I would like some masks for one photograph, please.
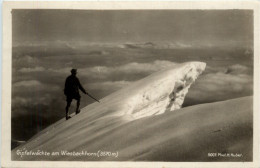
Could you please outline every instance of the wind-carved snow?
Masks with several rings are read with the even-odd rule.
[[[134,84],[137,90],[133,90],[133,93],[129,93],[129,98],[125,100],[126,105],[125,107],[126,115],[128,116],[130,115],[132,119],[136,119],[144,117],[153,115],[157,115],[178,109],[180,109],[182,105],[190,87],[202,72],[205,70],[206,64],[201,62],[189,62],[182,64],[178,65],[174,68],[167,70],[161,71],[148,77],[143,80],[139,81]]]
[[[100,103],[94,103],[85,107],[81,109],[80,118],[85,118],[90,120],[93,122],[99,121],[107,117],[122,117],[123,120],[132,120],[154,115],[156,115],[171,111],[181,108],[185,97],[191,85],[205,69],[206,64],[202,62],[185,62],[187,63],[177,64],[172,67],[172,68],[160,71],[153,74],[147,77],[135,82],[122,89],[115,92],[100,100]]]

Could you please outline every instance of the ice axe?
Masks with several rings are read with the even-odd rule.
[[[95,98],[87,92],[86,94],[91,98],[100,103],[100,101]]]

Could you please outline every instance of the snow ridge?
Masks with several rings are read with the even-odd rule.
[[[188,90],[202,72],[205,70],[206,64],[201,62],[189,62],[182,64],[178,65],[175,67],[168,70],[161,71],[146,78],[145,83],[143,79],[141,83],[137,82],[134,84],[135,86],[140,85],[139,89],[134,92],[125,102],[126,106],[124,111],[126,111],[125,116],[131,116],[132,119],[137,119],[148,116],[157,115],[167,112],[173,111],[177,109],[180,109],[184,101],[184,99],[188,92]]]

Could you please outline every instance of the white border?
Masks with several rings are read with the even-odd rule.
[[[119,2],[114,1],[108,2],[86,2],[66,1],[46,2],[42,1],[24,2],[17,2],[7,1],[3,3],[3,40],[2,47],[3,51],[2,64],[3,69],[2,73],[2,142],[1,161],[2,167],[61,167],[198,167],[203,168],[216,167],[220,168],[225,167],[239,167],[243,168],[254,167],[259,167],[259,119],[259,101],[259,88],[260,84],[259,79],[259,42],[259,25],[260,21],[259,12],[259,1],[232,1],[212,2],[200,1],[170,2],[166,1],[160,2],[153,1],[149,2],[139,2],[135,1]],[[249,9],[254,10],[254,72],[255,76],[254,81],[254,147],[253,153],[254,152],[253,162],[94,162],[48,161],[11,161],[11,107],[11,78],[12,70],[11,59],[12,39],[11,10],[15,8],[16,9],[94,9],[101,9],[105,10],[116,9],[192,9]]]

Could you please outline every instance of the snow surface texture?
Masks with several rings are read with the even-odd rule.
[[[137,82],[131,87],[140,88],[133,92],[125,102],[126,106],[126,114],[131,116],[136,119],[148,116],[160,114],[178,109],[180,109],[184,101],[184,99],[191,85],[197,78],[205,69],[206,65],[205,63],[197,62],[191,62],[182,64],[172,69],[164,71],[159,72],[146,78],[146,81]],[[139,85],[141,87],[136,87]]]
[[[99,107],[88,106],[82,109],[83,112],[86,111],[90,112],[94,107],[99,108],[94,111],[104,111],[103,116],[121,116],[128,120],[132,120],[153,115],[156,115],[175,110],[180,109],[184,101],[184,99],[191,85],[197,78],[205,69],[207,63],[199,62],[188,62],[186,63],[178,64],[170,69],[160,71],[149,76],[134,83],[129,86],[118,91],[102,99]]]

